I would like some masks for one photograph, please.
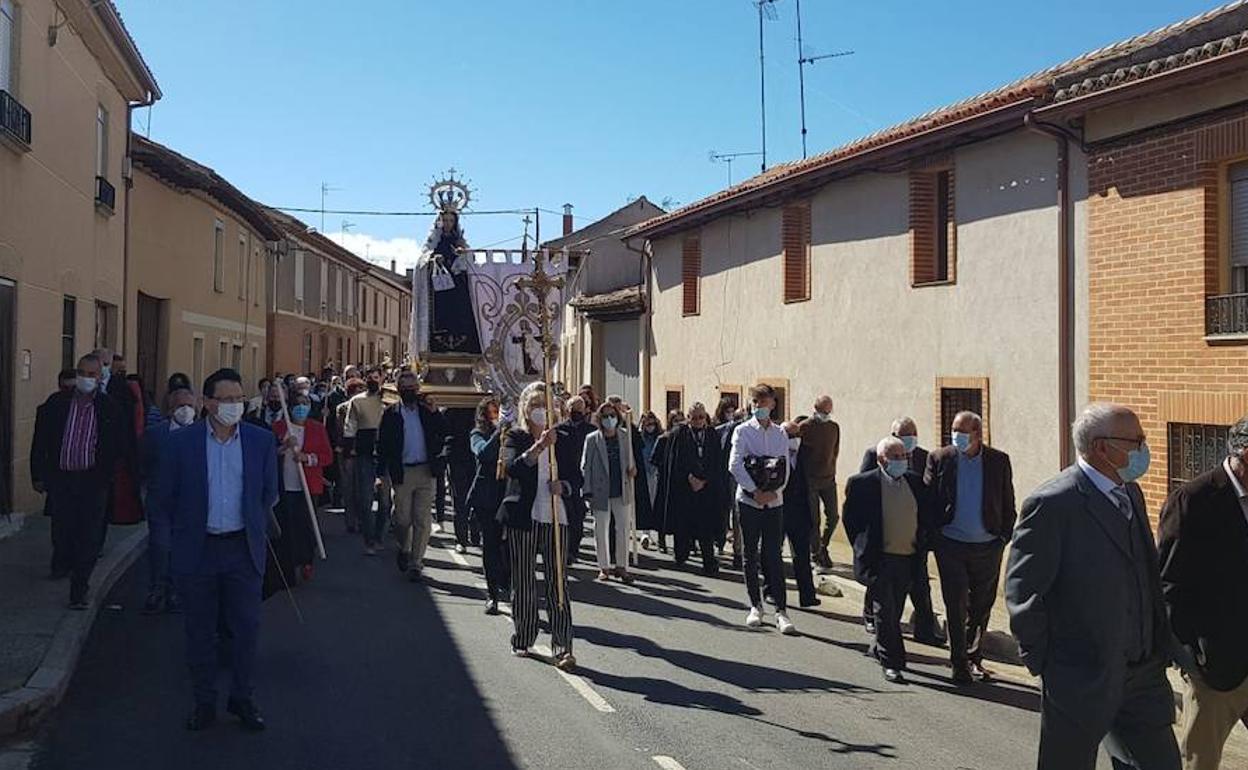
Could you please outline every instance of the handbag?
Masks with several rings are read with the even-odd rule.
[[[782,487],[787,477],[788,466],[787,457],[750,456],[744,460],[744,468],[759,491],[768,492],[776,491]]]

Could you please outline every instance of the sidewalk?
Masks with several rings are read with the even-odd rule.
[[[0,519],[0,642],[0,740],[31,728],[59,702],[67,687],[102,600],[119,577],[144,553],[147,537],[147,526],[110,526],[102,559],[98,562],[92,579],[89,610],[75,613],[67,610],[69,580],[51,581],[48,577],[50,554],[50,520],[40,514],[13,515],[11,523]]]
[[[1003,672],[996,666],[993,670],[1017,682],[1037,684],[1038,680],[1030,675],[1022,665],[1017,643],[1009,632],[1009,619],[1003,594],[1005,564],[1003,559],[1001,580],[999,584],[998,599],[993,607],[989,622],[989,629],[983,643],[985,657],[989,660],[1006,666]],[[852,576],[852,547],[842,539],[844,532],[838,531],[829,546],[829,551],[835,566],[835,575],[816,576],[817,584],[832,583],[860,609],[865,590]],[[1248,767],[1248,727],[1238,722],[1227,742],[1223,762],[1224,766]],[[933,554],[929,559],[929,570],[933,608],[941,622],[945,623],[946,615],[935,558]],[[1177,668],[1171,667],[1167,671],[1174,693],[1176,707],[1181,708],[1183,683]],[[903,616],[903,624],[908,620],[912,610],[907,599],[907,609]]]

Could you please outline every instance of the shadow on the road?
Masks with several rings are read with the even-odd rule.
[[[946,676],[939,676],[913,669],[909,671],[911,684],[922,688],[949,695],[986,701],[1036,713],[1040,712],[1041,707],[1039,690],[1024,685],[1000,682],[979,682],[965,686],[957,686]]]
[[[245,734],[228,714],[218,713],[219,723],[202,733],[189,733],[182,725],[192,703],[183,655],[182,617],[139,615],[146,588],[147,562],[138,562],[107,599],[125,609],[100,615],[63,705],[36,738],[35,770],[77,770],[99,768],[205,770],[257,768],[268,770],[342,770],[346,768],[452,767],[517,768],[491,712],[491,698],[478,687],[431,594],[397,575],[391,563],[340,556],[318,564],[316,580],[294,592],[307,623],[299,625],[287,599],[276,597],[264,605],[256,673],[257,702],[267,718],[268,730],[260,735]],[[326,534],[329,553],[346,554],[346,536]]]
[[[625,677],[581,667],[577,673],[603,688],[642,695],[649,702],[699,710],[708,710],[743,718],[789,732],[800,737],[830,744],[830,752],[838,754],[870,754],[887,758],[896,757],[892,744],[854,744],[817,731],[804,730],[764,719],[764,712],[730,695],[706,690],[695,690],[674,682],[646,677]]]
[[[618,584],[614,585],[589,581],[577,586],[574,593],[574,600],[607,608],[636,612],[652,618],[673,618],[690,620],[725,629],[740,631],[740,627],[711,614],[682,606],[650,595],[654,589],[644,589],[644,593],[619,590]],[[696,601],[703,597],[688,597]]]
[[[671,650],[643,637],[590,627],[581,627],[576,630],[577,637],[599,646],[629,649],[644,657],[660,658],[674,666],[752,692],[820,692],[852,695],[874,693],[879,691],[842,681],[825,679],[794,671],[764,666],[748,662],[714,657],[687,650]]]

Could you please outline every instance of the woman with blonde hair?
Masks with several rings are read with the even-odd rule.
[[[542,556],[546,605],[555,665],[564,672],[572,670],[576,663],[572,653],[572,613],[566,583],[566,569],[556,545],[555,534],[558,530],[560,544],[566,543],[569,535],[566,507],[560,498],[568,492],[566,482],[554,481],[550,462],[551,450],[558,440],[558,433],[553,427],[555,415],[547,415],[545,384],[538,382],[524,387],[518,402],[520,412],[518,423],[508,434],[503,450],[508,480],[502,511],[510,555],[513,629],[511,647],[514,655],[527,656],[539,633],[537,590],[537,556]]]

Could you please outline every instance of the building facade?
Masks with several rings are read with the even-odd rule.
[[[410,312],[410,283],[407,278],[396,273],[393,262],[390,270],[374,265],[367,265],[359,285],[360,303],[358,346],[357,355],[352,361],[366,364],[401,363],[407,354],[407,334]]]
[[[1186,26],[1182,33],[1137,48],[1119,59],[1057,83],[1053,102],[1037,115],[1061,127],[1087,148],[1090,396],[1126,404],[1140,414],[1152,451],[1151,469],[1141,482],[1154,518],[1170,489],[1221,462],[1228,426],[1248,414],[1248,188],[1248,8],[1240,4],[1214,11]]]
[[[0,0],[0,510],[33,510],[42,503],[29,484],[28,451],[37,406],[55,389],[57,372],[97,346],[115,348],[120,342],[128,278],[126,243],[129,112],[133,106],[153,103],[161,92],[111,2],[82,0]]]
[[[198,390],[206,375],[227,365],[239,371],[249,386],[264,375],[267,359],[265,285],[272,273],[270,264],[281,234],[260,205],[252,201],[213,171],[159,144],[136,136],[133,143],[133,179],[130,248],[131,289],[127,299],[126,351],[132,351],[131,367],[154,394],[162,397],[167,376],[175,372],[187,373]]]
[[[629,228],[665,212],[642,196],[599,220],[579,229],[572,229],[571,205],[565,207],[564,236],[542,245],[554,252],[567,251],[570,259],[568,280],[563,293],[567,300],[561,333],[559,368],[560,378],[571,391],[590,383],[600,395],[618,394],[631,404],[642,404],[644,360],[644,287],[647,268],[643,251],[624,242],[620,236]]]

